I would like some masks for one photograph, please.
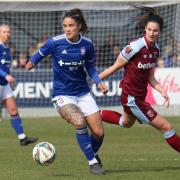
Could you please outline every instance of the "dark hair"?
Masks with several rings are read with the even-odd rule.
[[[82,27],[81,27],[80,31],[83,33],[84,33],[86,32],[88,28],[87,29],[87,25],[82,12],[80,9],[76,8],[75,8],[73,9],[72,9],[65,13],[64,18],[63,16],[63,20],[66,18],[71,18],[75,20],[79,25],[80,23]]]
[[[130,5],[136,8],[140,9],[145,12],[141,17],[137,17],[136,19],[138,20],[138,26],[139,28],[143,28],[144,29],[146,25],[150,22],[154,22],[158,24],[159,24],[160,30],[161,32],[163,28],[164,23],[163,20],[164,19],[160,16],[159,16],[155,10],[156,9],[154,9],[150,7],[131,5],[133,4]]]

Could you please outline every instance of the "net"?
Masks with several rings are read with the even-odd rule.
[[[46,41],[48,37],[63,33],[62,30],[61,20],[65,10],[77,7],[83,10],[89,31],[87,35],[89,37],[93,40],[95,47],[97,58],[97,67],[99,71],[104,69],[113,64],[119,52],[127,43],[129,41],[137,37],[142,33],[137,30],[137,23],[134,18],[144,15],[140,9],[135,9],[126,2],[106,3],[105,2],[99,3],[53,3],[17,3],[1,3],[0,8],[4,10],[0,12],[0,23],[6,23],[10,25],[12,29],[12,36],[10,45],[12,53],[12,72],[16,79],[17,83],[14,92],[17,99],[18,106],[24,108],[31,108],[52,107],[51,100],[52,74],[50,57],[48,57],[39,64],[35,70],[28,72],[23,69],[26,60]],[[180,5],[176,3],[167,3],[163,2],[155,3],[148,3],[143,5],[154,7],[164,19],[165,27],[159,39],[159,44],[162,50],[161,53],[162,58],[169,58],[173,60],[172,66],[175,67],[180,66],[178,62],[178,54],[180,50],[180,37],[179,32],[180,10]],[[105,81],[109,88],[109,93],[107,96],[103,96],[97,89],[95,85],[90,82],[92,86],[92,92],[99,106],[115,106],[119,105],[118,88],[123,72],[122,70]]]

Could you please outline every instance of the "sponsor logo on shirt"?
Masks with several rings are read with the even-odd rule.
[[[156,66],[156,63],[148,63],[142,64],[140,61],[137,66],[138,68],[143,69],[148,69],[152,68]]]
[[[1,61],[1,64],[5,64],[6,63],[10,64],[10,61],[6,61],[5,59],[1,59],[0,63]]]
[[[59,60],[58,62],[60,66],[66,65],[67,66],[80,66],[84,65],[85,61],[84,60],[82,61],[66,62],[62,61],[64,60]]]

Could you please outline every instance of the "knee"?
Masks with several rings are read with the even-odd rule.
[[[72,123],[73,125],[76,129],[84,128],[86,125],[85,120],[81,119],[82,120],[77,120]]]
[[[120,118],[119,125],[122,127],[127,128],[131,128],[134,124],[136,119],[134,117],[132,118],[133,117],[130,118],[129,116],[125,117],[127,116],[123,116]]]
[[[103,139],[104,137],[104,132],[103,128],[99,129],[93,131],[94,136],[98,139]]]
[[[168,122],[169,123],[165,123],[162,128],[162,131],[165,132],[170,131],[172,129],[172,125]]]
[[[86,124],[85,120],[83,116],[78,114],[75,118],[72,116],[71,116],[67,118],[65,118],[66,121],[72,125],[77,129],[80,129],[85,127],[86,125]]]
[[[123,120],[123,126],[126,128],[131,128],[134,124],[134,122],[129,121],[125,120],[124,122]]]
[[[128,125],[128,123],[126,124],[125,122],[124,127],[126,128],[130,128],[134,125],[129,123]]]
[[[15,116],[18,115],[18,111],[17,108],[11,108],[9,112],[11,116]]]

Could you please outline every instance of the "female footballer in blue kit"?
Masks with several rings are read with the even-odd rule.
[[[98,87],[103,94],[107,93],[107,87],[100,82],[99,76],[95,68],[95,56],[93,44],[91,40],[81,35],[83,33],[87,30],[87,26],[84,18],[82,13],[80,9],[72,9],[65,14],[63,18],[63,26],[64,34],[59,35],[48,39],[48,40],[35,54],[30,57],[29,61],[26,65],[26,69],[29,70],[39,63],[44,57],[50,54],[52,55],[52,59],[53,73],[54,77],[53,84],[52,101],[56,109],[63,118],[74,126],[76,130],[76,137],[80,147],[87,159],[90,167],[90,171],[94,174],[104,174],[104,170],[102,169],[102,165],[99,157],[97,153],[102,143],[104,135],[101,119],[97,105],[90,92],[86,78],[85,68],[89,75],[96,83]],[[88,132],[88,127],[92,134],[89,136]]]
[[[11,35],[11,30],[10,26],[5,24],[1,24],[0,27],[0,100],[5,106],[11,117],[11,124],[15,131],[19,139],[20,143],[20,145],[24,146],[35,142],[39,139],[38,138],[28,137],[26,135],[24,132],[24,131],[21,118],[18,112],[18,107],[17,107],[15,98],[12,91],[11,84],[13,84],[15,81],[14,77],[10,74],[11,54],[9,46],[8,48],[8,43],[10,39]]]

